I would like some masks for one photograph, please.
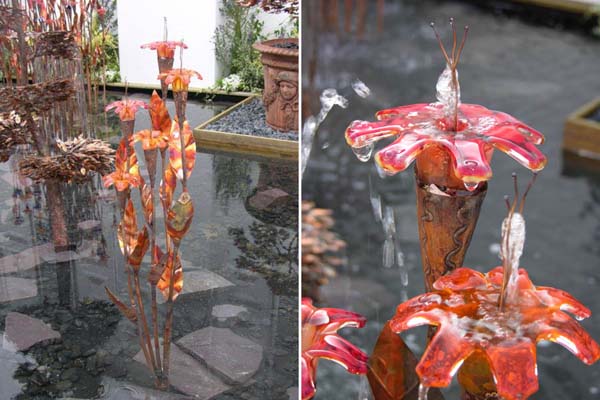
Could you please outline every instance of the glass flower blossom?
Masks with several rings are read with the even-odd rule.
[[[504,152],[532,171],[539,171],[545,166],[547,159],[536,146],[543,143],[544,138],[542,134],[508,114],[490,110],[477,104],[461,104],[457,68],[464,42],[458,47],[455,39],[452,53],[448,55],[438,35],[438,40],[445,56],[446,67],[436,84],[438,102],[409,105],[379,111],[376,115],[378,122],[358,121],[352,122],[345,132],[346,141],[353,149],[361,161],[367,161],[371,155],[376,142],[385,138],[395,138],[393,142],[377,152],[375,158],[378,167],[389,176],[404,170],[419,156],[439,159],[438,164],[445,161],[446,157],[425,151],[436,147],[449,154],[452,160],[451,171],[461,181],[468,190],[474,191],[480,182],[489,180],[493,174],[489,164],[494,148]],[[432,168],[442,168],[437,165]]]
[[[316,385],[315,381],[317,365],[320,358],[328,359],[341,365],[349,372],[355,374],[367,374],[367,355],[337,334],[338,330],[345,327],[363,327],[366,322],[365,318],[358,314],[340,309],[314,307],[310,298],[303,298],[301,307],[302,317],[302,334],[301,381],[302,400],[312,399],[316,391]]]
[[[463,361],[476,352],[482,352],[488,359],[499,394],[508,400],[525,399],[538,390],[536,358],[536,343],[545,339],[562,345],[588,365],[600,359],[600,347],[567,312],[579,319],[590,317],[590,311],[568,293],[554,288],[534,286],[525,270],[520,268],[515,282],[519,301],[508,303],[503,310],[498,306],[503,280],[503,267],[498,267],[485,274],[466,268],[459,268],[437,280],[434,285],[434,291],[416,297],[398,306],[396,313],[390,322],[391,329],[397,333],[420,325],[433,325],[439,328],[427,348],[416,369],[423,385],[433,387],[447,387]]]
[[[143,150],[151,150],[158,149],[163,150],[167,148],[170,139],[170,135],[166,134],[159,130],[151,130],[147,129],[138,132],[133,135],[133,140],[136,142],[141,142],[142,144]]]
[[[175,50],[178,47],[185,49],[189,48],[184,42],[180,41],[166,41],[157,41],[149,43],[144,44],[140,46],[143,49],[147,49],[156,50],[159,57],[168,58],[173,59]]]
[[[112,102],[105,107],[105,113],[115,108],[115,113],[118,114],[121,121],[128,121],[135,120],[135,115],[139,108],[147,109],[148,105],[144,101],[138,100],[134,100],[126,98],[122,98],[124,99]]]
[[[196,71],[182,68],[175,68],[167,72],[159,74],[158,79],[164,79],[167,85],[171,84],[173,92],[187,91],[192,77],[202,80],[202,75]]]

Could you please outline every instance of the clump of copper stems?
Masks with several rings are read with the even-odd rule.
[[[522,197],[519,199],[518,182],[516,173],[512,174],[514,193],[514,198],[511,204],[508,195],[504,197],[508,212],[506,233],[504,237],[502,238],[503,244],[502,248],[507,250],[507,254],[502,253],[503,275],[503,281],[500,295],[499,304],[500,309],[504,311],[508,284],[513,268],[518,268],[518,266],[513,266],[510,261],[514,255],[510,253],[510,236],[512,220],[515,212],[522,214],[523,212],[527,196],[530,190],[535,182],[537,177],[537,173],[534,173]]]
[[[461,54],[465,44],[469,28],[468,26],[464,26],[464,33],[459,46],[458,44],[457,37],[457,33],[453,18],[450,18],[450,23],[453,33],[453,41],[451,53],[448,54],[439,34],[436,29],[434,24],[432,21],[430,24],[434,32],[441,50],[443,54],[448,67],[450,68],[452,75],[452,85],[454,92],[455,100],[453,116],[454,120],[454,130],[458,132],[458,109],[459,103],[458,99],[459,93],[458,88],[457,67],[459,63]]]
[[[339,252],[346,247],[346,243],[338,237],[338,235],[330,230],[334,224],[334,220],[332,216],[332,211],[328,209],[316,208],[314,202],[302,201],[302,208],[302,287],[303,297],[310,297],[318,301],[320,286],[327,284],[329,279],[336,275],[335,269],[344,263],[343,257],[340,257]]]
[[[31,155],[25,156],[19,163],[20,173],[36,182],[53,179],[68,182],[81,182],[90,179],[93,173],[105,174],[111,170],[114,163],[114,156],[115,152],[108,143],[97,139],[80,137],[63,142],[57,138],[55,154],[49,156]]]

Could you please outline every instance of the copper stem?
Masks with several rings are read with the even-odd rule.
[[[178,254],[179,244],[175,243],[173,250],[173,258],[171,271],[169,288],[168,292],[167,309],[165,320],[164,340],[163,345],[164,351],[163,355],[164,369],[163,369],[165,376],[169,375],[170,354],[171,334],[173,315],[173,302],[174,282],[177,254]]]

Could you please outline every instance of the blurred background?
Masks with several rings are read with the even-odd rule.
[[[315,297],[319,306],[342,308],[359,312],[369,318],[365,329],[344,329],[341,334],[370,354],[384,324],[393,314],[397,304],[424,291],[423,287],[412,168],[385,180],[378,176],[373,161],[361,163],[345,143],[344,130],[355,119],[373,120],[376,110],[402,105],[435,101],[435,83],[445,64],[429,23],[435,22],[445,43],[451,43],[448,19],[453,16],[460,30],[464,24],[471,27],[459,67],[462,101],[504,111],[542,132],[547,138],[541,149],[549,159],[529,196],[525,210],[527,237],[521,265],[527,269],[534,283],[567,290],[591,309],[593,317],[581,323],[596,340],[600,340],[600,193],[600,101],[600,46],[598,18],[600,2],[591,0],[447,1],[420,0],[370,1],[304,0],[302,13],[304,156],[310,152],[303,178],[303,199],[315,203],[305,206],[305,222],[312,207],[330,209],[334,224],[319,227],[333,231],[347,246],[331,245],[330,257],[317,265],[303,260],[304,295]],[[496,152],[492,165],[494,176],[464,265],[485,272],[499,264],[500,225],[506,214],[503,195],[513,195],[511,173],[517,172],[523,186],[532,174],[501,152]],[[589,367],[557,344],[538,344],[540,390],[531,399],[600,399],[600,364]],[[367,378],[350,375],[338,365],[326,361],[319,363],[316,399],[368,399]],[[416,329],[402,335],[406,342],[419,357],[424,350],[425,329]],[[455,384],[443,392],[446,399],[459,399],[459,389]],[[317,124],[329,109],[327,117]]]

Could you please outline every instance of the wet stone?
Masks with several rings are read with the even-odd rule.
[[[181,350],[177,345],[171,344],[170,373],[170,384],[179,391],[200,400],[207,400],[217,395],[230,389],[230,386],[226,384],[195,359]],[[145,360],[142,350],[133,359],[145,365]]]
[[[5,323],[5,330],[3,347],[9,349],[14,349],[18,351],[23,351],[28,349],[32,346],[37,343],[56,340],[61,338],[60,333],[52,329],[42,321],[20,313],[11,312],[6,316]]]
[[[208,327],[203,329],[193,332],[180,339],[177,343],[195,356],[203,360],[208,367],[217,371],[225,376],[230,380],[237,383],[244,383],[256,373],[262,361],[263,355],[263,350],[262,346],[236,334],[231,329]],[[235,357],[230,356],[234,353]]]
[[[264,210],[280,206],[291,200],[291,196],[286,192],[278,188],[271,188],[266,190],[260,191],[250,198],[249,201],[250,206],[259,210]]]

